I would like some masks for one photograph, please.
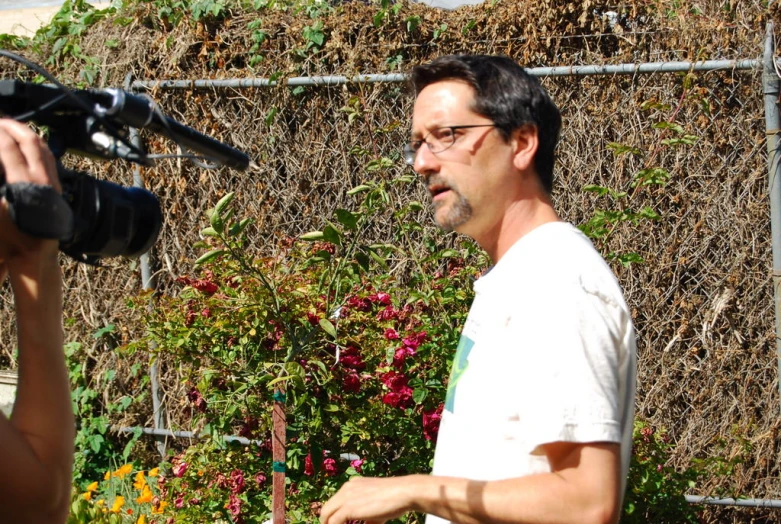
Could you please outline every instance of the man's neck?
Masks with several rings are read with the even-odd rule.
[[[490,257],[495,265],[504,255],[517,241],[530,232],[543,224],[560,221],[559,217],[555,211],[549,198],[545,195],[541,197],[516,201],[505,213],[502,221],[497,224],[495,228],[482,237],[475,239]]]

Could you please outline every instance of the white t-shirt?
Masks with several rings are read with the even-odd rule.
[[[474,283],[475,295],[455,356],[436,447],[433,474],[481,480],[498,480],[551,471],[540,445],[554,442],[613,442],[621,444],[622,492],[625,487],[631,453],[636,366],[635,336],[631,316],[615,276],[585,235],[568,223],[556,222],[540,226],[519,239],[490,271]],[[430,515],[427,524],[448,522]]]

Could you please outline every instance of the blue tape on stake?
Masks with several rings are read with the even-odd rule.
[[[286,469],[286,467],[285,462],[282,462],[274,461],[272,467],[273,472],[284,473],[285,473]]]
[[[284,403],[285,403],[286,399],[285,394],[279,391],[276,391],[273,395],[273,400],[277,402]]]

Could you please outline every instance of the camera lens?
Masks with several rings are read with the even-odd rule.
[[[162,215],[159,202],[155,195],[143,189],[134,187],[124,187],[114,183],[98,180],[86,174],[65,170],[60,175],[64,196],[73,210],[74,218],[74,231],[71,239],[61,243],[60,249],[71,256],[84,255],[94,258],[100,258],[116,256],[137,257],[149,250],[156,240],[162,224]]]

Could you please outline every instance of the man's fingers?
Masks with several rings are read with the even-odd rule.
[[[26,125],[4,118],[0,123],[0,162],[3,166],[7,183],[28,182],[43,185],[50,185],[59,191],[61,190],[56,170],[56,161],[43,140]]]

